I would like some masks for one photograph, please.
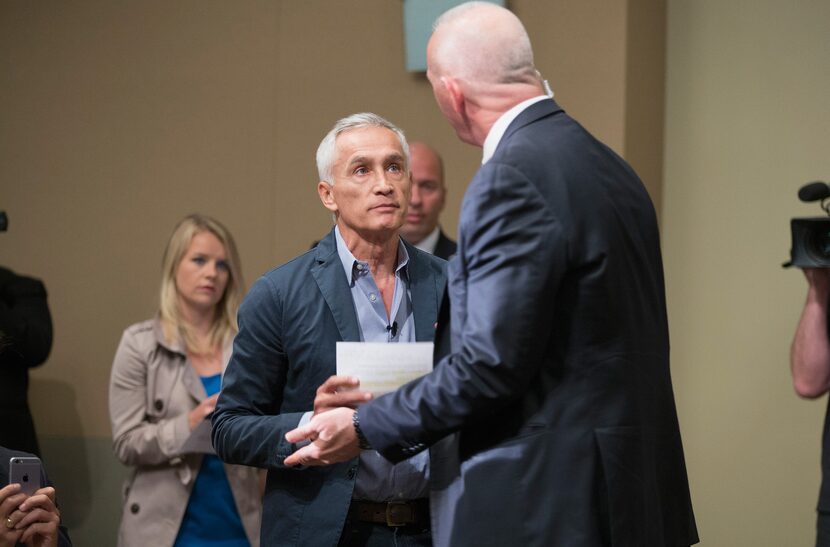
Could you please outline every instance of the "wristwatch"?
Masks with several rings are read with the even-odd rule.
[[[358,413],[356,410],[353,414],[353,424],[358,441],[359,448],[363,450],[368,450],[372,448],[368,440],[363,433],[360,427]]]

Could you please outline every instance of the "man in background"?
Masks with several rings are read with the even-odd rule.
[[[411,166],[411,192],[408,212],[401,230],[402,237],[412,245],[445,260],[449,259],[456,252],[456,242],[447,237],[439,225],[439,217],[445,205],[446,191],[443,161],[440,155],[430,146],[421,142],[410,142]]]
[[[40,280],[18,274],[0,266],[0,446],[41,456],[33,420],[28,403],[29,370],[44,363],[51,352],[53,334],[51,316],[47,301],[47,293],[44,285]],[[5,212],[0,212],[0,231],[7,230],[7,218]]]

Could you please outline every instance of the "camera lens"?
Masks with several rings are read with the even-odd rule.
[[[811,232],[807,249],[812,258],[821,262],[826,263],[830,262],[830,227],[822,223],[822,225],[815,226]]]

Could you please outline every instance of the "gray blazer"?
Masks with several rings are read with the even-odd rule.
[[[171,546],[175,541],[202,459],[201,454],[184,454],[181,449],[189,436],[188,413],[207,396],[199,377],[187,361],[186,352],[178,345],[168,344],[164,339],[159,321],[155,319],[133,325],[125,330],[114,359],[109,390],[109,402],[115,454],[122,463],[133,468],[123,487],[124,506],[117,545],[126,547]],[[226,464],[225,469],[244,528],[252,546],[258,546],[261,511],[258,473],[256,469]],[[227,364],[230,353],[230,345],[225,349],[223,363]]]
[[[360,341],[359,325],[349,286],[336,247],[333,230],[316,247],[290,262],[267,273],[254,284],[239,310],[240,331],[234,342],[233,354],[213,418],[213,441],[218,453],[225,461],[269,468],[263,510],[262,544],[270,546],[336,546],[346,518],[357,473],[358,459],[326,467],[286,468],[282,461],[297,448],[285,441],[284,434],[296,427],[305,411],[312,411],[316,390],[327,378],[336,373],[336,341]],[[445,283],[445,262],[406,244],[410,259],[408,269],[417,341],[433,341],[438,305]]]

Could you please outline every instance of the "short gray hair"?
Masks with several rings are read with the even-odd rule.
[[[337,121],[333,127],[322,140],[316,152],[316,158],[319,180],[333,184],[332,169],[336,153],[336,139],[341,133],[366,127],[380,127],[385,128],[393,132],[399,140],[404,155],[407,171],[410,164],[410,155],[408,143],[402,130],[384,118],[376,114],[364,112],[350,115]]]

